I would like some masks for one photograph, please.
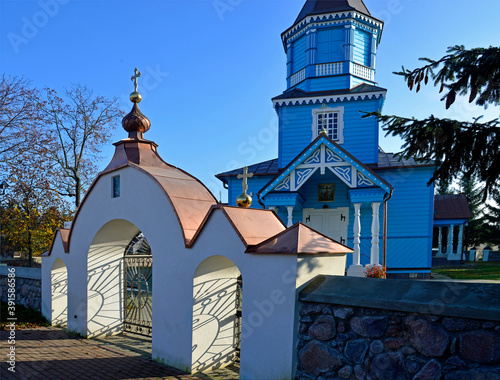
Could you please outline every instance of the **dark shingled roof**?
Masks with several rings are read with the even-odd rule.
[[[297,88],[287,91],[280,95],[273,98],[272,100],[285,99],[290,99],[310,97],[316,97],[337,95],[367,93],[375,92],[388,91],[384,88],[364,83],[350,89],[346,89],[323,91],[307,92]]]
[[[470,219],[473,217],[471,212],[466,198],[464,194],[453,195],[452,194],[448,195],[435,195],[434,200],[434,220],[451,219]]]
[[[377,169],[398,168],[405,167],[428,166],[433,166],[434,164],[433,162],[425,161],[427,162],[417,161],[414,158],[404,159],[400,157],[396,157],[394,153],[387,153],[379,150],[379,160],[378,164],[372,164],[366,165],[372,169]]]
[[[278,167],[278,158],[266,161],[249,166],[248,167],[248,172],[258,176],[269,175],[275,175],[279,172]],[[240,168],[222,173],[217,174],[216,177],[220,179],[224,177],[229,177],[236,176],[243,173],[243,168]]]
[[[312,15],[332,13],[338,12],[345,11],[355,10],[365,14],[371,16],[371,15],[367,8],[362,0],[307,0],[307,1],[298,16],[294,24],[296,24],[306,17]]]

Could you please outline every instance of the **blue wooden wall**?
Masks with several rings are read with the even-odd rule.
[[[345,102],[329,103],[328,106],[332,108],[339,106],[344,106],[344,142],[341,146],[347,150],[357,158],[365,163],[374,163],[378,162],[378,142],[379,144],[378,124],[374,118],[361,119],[362,114],[360,111],[370,112],[380,109],[382,100],[380,98],[368,100]],[[284,167],[300,153],[312,140],[312,110],[320,107],[320,105],[298,105],[294,106],[285,106],[279,108],[279,166]]]

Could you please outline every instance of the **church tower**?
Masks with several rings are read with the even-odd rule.
[[[300,146],[306,146],[315,139],[324,127],[330,137],[366,164],[374,164],[378,162],[378,124],[372,119],[361,119],[362,111],[369,112],[381,109],[386,90],[376,86],[375,77],[376,55],[383,27],[383,22],[372,17],[362,0],[307,0],[295,22],[281,36],[287,58],[286,91],[272,100],[280,119],[279,134],[279,168],[285,167],[300,151]]]

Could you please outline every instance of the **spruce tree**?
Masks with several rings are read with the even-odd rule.
[[[404,158],[412,157],[425,161],[434,161],[436,166],[429,184],[437,180],[449,183],[463,174],[470,177],[474,175],[485,185],[481,192],[483,202],[487,199],[488,194],[499,188],[500,166],[500,118],[483,122],[480,115],[469,122],[437,118],[432,115],[425,119],[405,118],[393,115],[383,115],[378,112],[372,112],[363,117],[376,116],[383,124],[383,128],[389,135],[400,136],[404,140],[403,151],[399,154]],[[447,110],[455,101],[457,96],[469,95],[469,102],[474,102],[479,106],[500,105],[500,48],[496,47],[468,49],[463,46],[449,47],[446,55],[437,61],[427,58],[420,58],[428,64],[422,67],[412,70],[403,69],[395,74],[403,76],[410,90],[419,91],[422,85],[428,84],[431,77],[435,86],[439,86],[444,95],[441,100],[446,102]]]

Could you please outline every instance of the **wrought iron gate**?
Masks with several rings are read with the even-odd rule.
[[[152,337],[152,259],[151,250],[143,234],[139,233],[130,243],[125,251],[124,260],[124,297],[125,301],[124,320],[124,332],[132,333]]]
[[[242,279],[241,275],[237,278],[236,295],[236,301],[235,299],[236,307],[236,317],[234,327],[234,345],[236,352],[236,361],[239,361],[240,357],[241,344],[242,312],[242,291],[243,293],[242,285],[243,287]]]

